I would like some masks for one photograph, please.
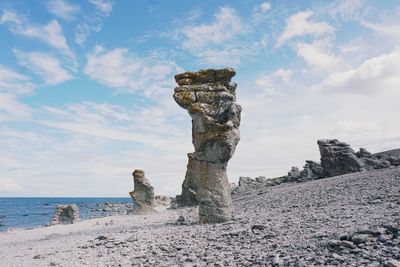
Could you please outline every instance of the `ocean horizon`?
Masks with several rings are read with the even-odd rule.
[[[128,204],[132,203],[132,198],[112,197],[0,197],[0,231],[4,231],[11,228],[19,228],[26,229],[44,226],[49,224],[54,214],[57,205],[68,204],[75,204],[78,206],[81,220],[108,216],[112,214],[108,211],[103,210],[102,205],[105,203],[117,203]]]

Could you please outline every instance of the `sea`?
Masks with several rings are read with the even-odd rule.
[[[44,226],[49,224],[55,211],[57,205],[64,204],[76,204],[79,209],[80,219],[82,220],[107,216],[109,215],[100,208],[104,203],[132,203],[132,198],[56,198],[44,197],[40,198],[22,197],[0,197],[0,231],[4,231],[11,228],[21,228],[26,229]]]

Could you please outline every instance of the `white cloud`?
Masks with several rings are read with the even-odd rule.
[[[67,57],[75,66],[76,64],[75,56],[74,54],[68,45],[65,37],[64,37],[62,28],[60,24],[55,20],[50,21],[47,25],[38,25],[32,24],[26,21],[25,18],[13,11],[5,10],[3,13],[2,17],[6,16],[8,19],[1,19],[2,23],[6,23],[10,25],[10,29],[14,34],[26,37],[37,39],[56,49],[61,53]]]
[[[361,25],[376,32],[376,34],[380,35],[384,37],[389,37],[393,38],[397,41],[400,41],[400,20],[396,21],[398,22],[388,22],[380,24],[366,21],[361,21]]]
[[[177,66],[175,62],[167,60],[148,57],[140,57],[124,48],[118,48],[108,51],[101,47],[96,47],[95,51],[87,56],[88,60],[85,68],[85,72],[91,79],[96,80],[108,86],[127,91],[143,91],[146,95],[155,94],[163,94],[167,91],[165,88],[171,88],[174,86],[173,75],[183,70]]]
[[[400,84],[400,52],[398,49],[386,54],[385,54],[366,60],[359,66],[353,69],[346,71],[333,73],[328,76],[317,88],[324,90],[335,92],[336,91],[366,93],[374,92],[376,93],[383,90],[389,90],[398,91]]]
[[[108,15],[112,12],[113,6],[113,1],[107,0],[89,0],[89,2],[95,6],[99,13],[100,12],[103,16],[110,16]]]
[[[70,3],[66,0],[48,0],[45,4],[48,11],[58,17],[67,21],[72,21],[76,19],[76,15],[80,12],[80,8],[78,5]]]
[[[260,5],[260,9],[262,12],[266,12],[271,9],[271,4],[267,2],[262,3]]]
[[[291,81],[293,73],[293,71],[289,69],[285,69],[281,68],[271,74],[261,75],[260,77],[256,79],[255,84],[262,89],[264,93],[271,94],[279,92],[282,88],[283,86],[287,86]]]
[[[185,52],[188,52],[198,59],[198,62],[202,65],[223,67],[239,65],[242,58],[254,55],[264,51],[266,44],[266,36],[256,36],[249,34],[252,30],[251,21],[245,21],[239,16],[235,9],[228,7],[220,7],[214,17],[213,21],[199,24],[194,24],[186,19],[181,22],[183,24],[177,26],[172,38],[174,39]]]
[[[80,45],[83,46],[86,41],[87,37],[93,32],[100,32],[103,27],[103,20],[111,14],[113,6],[113,1],[101,0],[89,0],[94,7],[95,8],[95,12],[84,17],[82,22],[78,24],[75,34],[75,42]]]
[[[365,0],[336,0],[329,3],[330,4],[323,3],[323,5],[318,11],[318,13],[323,13],[328,15],[329,17],[343,21],[351,19],[352,20],[360,20],[365,14],[369,8]]]
[[[18,25],[22,24],[25,19],[25,18],[22,17],[15,12],[11,10],[3,10],[3,14],[0,17],[0,24],[11,23],[17,24]]]
[[[328,24],[324,22],[315,22],[310,20],[314,13],[313,11],[303,11],[297,13],[289,18],[286,23],[287,23],[286,27],[283,33],[279,37],[277,41],[277,47],[281,46],[286,42],[290,40],[295,37],[311,35],[316,36],[316,37],[331,33],[334,31],[334,28]]]
[[[327,48],[327,44],[325,40],[318,40],[312,43],[297,43],[297,54],[303,58],[307,63],[310,66],[317,69],[331,69],[338,66],[340,64],[340,60],[333,54],[329,52]]]
[[[30,77],[25,76],[10,69],[4,66],[0,65],[0,91],[12,93],[17,94],[27,94],[33,91],[35,87],[35,86],[31,81]]]
[[[18,121],[27,120],[31,118],[31,114],[32,112],[30,108],[24,104],[18,101],[15,95],[7,93],[4,93],[0,92],[0,121]]]
[[[268,2],[263,2],[255,7],[253,11],[253,22],[257,24],[261,22],[266,13],[272,8],[270,3]]]
[[[182,44],[183,48],[191,50],[194,49],[204,48],[206,46],[210,44],[220,44],[231,40],[237,36],[245,32],[245,25],[244,25],[234,9],[226,7],[221,7],[219,11],[215,16],[215,21],[209,24],[205,24],[190,26],[184,29],[183,32],[186,40]]]
[[[20,185],[15,181],[16,180],[10,179],[0,178],[0,192],[5,193],[14,193],[20,191],[21,189]]]
[[[55,57],[51,55],[39,52],[31,52],[27,53],[16,50],[13,50],[16,56],[19,63],[20,64],[40,76],[47,84],[54,85],[70,80],[74,78],[72,74],[62,67],[62,63]]]
[[[143,145],[153,149],[155,148],[159,151],[181,150],[182,144],[182,134],[174,123],[179,115],[177,105],[170,106],[163,104],[158,104],[154,106],[128,109],[121,106],[102,103],[84,102],[66,106],[63,110],[55,108],[46,109],[50,114],[47,119],[36,120],[36,122],[42,125],[63,130],[70,134],[86,135],[108,141],[129,142],[135,142],[136,144]],[[55,114],[53,119],[51,114]]]

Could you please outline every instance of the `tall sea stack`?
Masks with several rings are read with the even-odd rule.
[[[177,197],[178,204],[182,206],[199,205],[199,215],[200,223],[214,223],[226,221],[232,219],[232,204],[228,179],[226,171],[228,161],[233,155],[240,138],[239,129],[240,122],[241,106],[235,103],[236,99],[236,83],[230,81],[236,73],[231,67],[225,69],[208,69],[195,72],[187,72],[175,75],[175,79],[179,86],[174,89],[174,99],[181,107],[187,110],[192,119],[192,141],[195,151],[188,154],[188,162],[186,175],[182,187],[182,194]]]

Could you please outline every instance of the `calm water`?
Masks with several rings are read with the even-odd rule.
[[[105,202],[118,203],[131,203],[131,198],[0,198],[0,231],[4,231],[8,228],[30,228],[49,224],[54,213],[56,206],[60,204],[75,204],[79,206],[80,219],[86,219],[105,216],[103,212],[96,210],[99,207],[97,205]]]

